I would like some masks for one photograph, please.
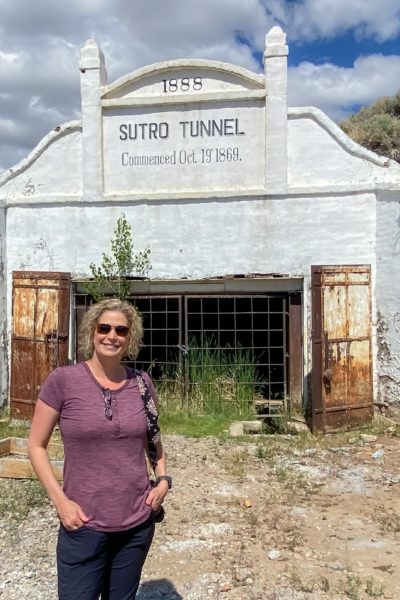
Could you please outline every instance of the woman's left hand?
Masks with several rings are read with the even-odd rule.
[[[153,488],[150,492],[146,500],[146,504],[150,506],[155,513],[160,507],[166,496],[168,492],[168,482],[163,480],[158,483],[158,485]]]

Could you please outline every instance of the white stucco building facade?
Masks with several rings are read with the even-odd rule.
[[[356,145],[319,109],[287,107],[287,48],[283,32],[276,27],[267,34],[263,74],[255,74],[235,66],[217,62],[194,60],[169,61],[142,68],[113,83],[107,83],[104,59],[95,42],[89,41],[81,52],[82,120],[64,124],[48,134],[27,158],[0,177],[1,291],[1,403],[8,403],[12,328],[12,275],[14,271],[70,272],[76,281],[88,276],[91,261],[98,263],[102,252],[106,250],[118,217],[124,213],[132,227],[136,249],[151,246],[151,275],[146,290],[177,290],[218,294],[301,293],[301,350],[303,403],[311,400],[309,380],[313,369],[311,266],[347,267],[363,265],[369,267],[369,322],[371,382],[374,400],[398,401],[400,386],[400,285],[398,256],[400,251],[400,165]]]

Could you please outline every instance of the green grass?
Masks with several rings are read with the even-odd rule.
[[[384,415],[375,415],[373,419],[369,422],[363,423],[359,425],[358,432],[359,434],[364,433],[378,435],[382,435],[386,433],[390,427],[398,426],[398,422],[396,422],[392,419],[389,418]]]
[[[0,439],[3,439],[11,437],[24,438],[28,438],[30,431],[31,421],[24,421],[10,420],[9,409],[0,410]],[[51,442],[60,442],[61,436],[57,427],[52,435]]]
[[[5,410],[0,411],[0,439],[11,437],[16,437],[27,438],[29,435],[30,425],[30,421],[22,422],[24,421],[10,421],[9,415],[9,411],[5,409]]]
[[[255,365],[253,364],[250,352],[242,349],[220,348],[215,347],[212,339],[206,341],[206,347],[198,347],[196,340],[191,340],[187,366],[190,385],[190,407],[193,411],[211,414],[218,414],[223,413],[227,415],[244,416],[250,415],[253,411],[252,402],[255,395],[255,384],[258,378]]]
[[[220,437],[226,435],[226,431],[229,427],[233,419],[225,415],[210,415],[206,414],[202,415],[189,414],[180,412],[168,412],[160,414],[160,426],[163,434],[176,434],[191,437],[207,437],[211,436]]]

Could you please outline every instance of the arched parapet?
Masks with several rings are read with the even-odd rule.
[[[139,69],[117,80],[111,84],[103,87],[101,97],[103,105],[110,104],[106,101],[118,100],[122,101],[139,99],[160,97],[163,102],[172,100],[181,101],[184,95],[186,103],[188,99],[188,94],[193,93],[197,101],[208,94],[212,94],[215,101],[215,94],[234,94],[236,99],[241,93],[246,97],[253,91],[261,92],[260,97],[265,96],[265,79],[263,75],[256,74],[244,68],[224,62],[195,59],[182,59],[156,63]]]
[[[48,148],[61,139],[76,132],[81,132],[82,128],[81,121],[77,120],[73,120],[62,124],[57,127],[46,135],[27,156],[14,166],[5,171],[3,175],[0,176],[0,187],[7,183],[10,180],[21,174],[33,165],[44,153]]]
[[[356,157],[368,160],[376,165],[384,167],[389,165],[392,161],[385,157],[380,156],[357,143],[344,133],[345,132],[321,110],[315,107],[294,107],[288,109],[288,120],[301,119],[310,119],[314,121],[319,125],[344,149],[350,154]]]
[[[288,182],[290,190],[295,193],[301,190],[320,190],[328,187],[332,189],[379,189],[383,186],[392,189],[397,189],[400,182],[400,165],[386,157],[378,155],[355,142],[344,133],[325,113],[314,107],[297,107],[288,109]]]
[[[43,138],[30,154],[16,165],[8,169],[0,178],[0,197],[9,205],[16,201],[29,201],[52,197],[68,197],[81,194],[82,186],[82,126],[80,121],[71,121],[58,126]]]

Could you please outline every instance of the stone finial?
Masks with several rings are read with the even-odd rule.
[[[85,51],[87,49],[98,49],[98,46],[96,40],[92,38],[91,38],[86,41],[84,46],[81,51]]]
[[[89,39],[81,49],[80,56],[80,70],[97,69],[104,68],[104,56],[102,52],[94,39]]]
[[[266,130],[265,134],[266,170],[266,188],[272,193],[280,193],[285,194],[287,190],[287,142],[287,65],[288,47],[286,43],[286,36],[280,27],[276,26],[269,31],[266,37],[266,46],[264,54],[265,83],[266,91]]]
[[[286,35],[283,31],[280,26],[274,26],[266,35],[265,42],[265,46],[264,57],[273,56],[288,56],[288,47],[286,44]]]
[[[282,44],[286,44],[286,35],[283,31],[281,27],[277,26],[272,27],[266,35],[265,41],[266,45],[266,46],[271,45]]]

